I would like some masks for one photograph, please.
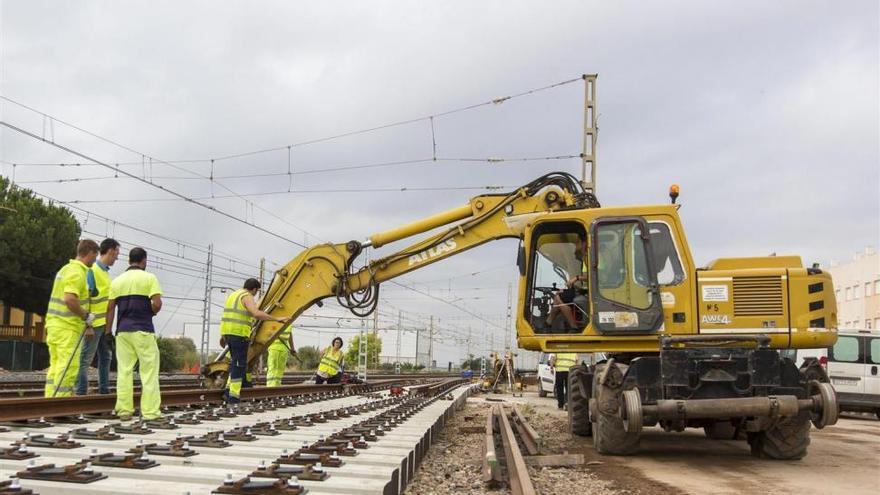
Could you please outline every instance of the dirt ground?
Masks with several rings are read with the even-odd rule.
[[[658,428],[645,428],[638,455],[623,457],[600,456],[593,450],[590,438],[573,437],[568,434],[566,412],[557,409],[553,397],[541,398],[527,391],[521,399],[506,395],[493,395],[509,403],[519,403],[532,425],[543,437],[546,453],[583,453],[585,465],[571,468],[529,468],[539,494],[639,494],[648,495],[761,493],[770,494],[840,493],[850,495],[880,493],[880,421],[866,417],[849,416],[841,418],[837,425],[821,430],[812,429],[810,451],[804,459],[797,461],[776,461],[752,458],[746,441],[708,440],[702,432],[694,429],[679,433],[667,433]],[[444,437],[429,453],[421,470],[405,493],[413,495],[472,494],[506,494],[506,489],[487,489],[480,481],[483,435],[459,433],[460,426],[483,426],[488,404],[481,395],[469,399],[465,408],[457,414],[444,433]]]

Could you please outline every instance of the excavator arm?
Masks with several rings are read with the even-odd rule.
[[[584,191],[577,179],[566,173],[557,172],[545,175],[509,193],[483,195],[472,198],[468,204],[415,222],[373,235],[363,242],[352,241],[342,244],[321,244],[306,249],[276,272],[259,307],[271,315],[291,317],[292,322],[310,307],[329,297],[336,297],[338,302],[360,318],[366,316],[376,309],[381,283],[497,239],[521,237],[526,225],[540,215],[559,210],[598,207],[598,202],[592,194]],[[269,321],[255,323],[248,353],[249,368],[288,324]],[[395,253],[371,261],[360,269],[352,268],[358,256],[367,247],[376,248],[442,227],[446,228]],[[203,373],[219,387],[224,383],[228,364],[224,351],[217,360],[204,366]]]

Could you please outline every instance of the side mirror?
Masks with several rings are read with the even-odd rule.
[[[517,260],[517,265],[519,269],[520,276],[525,276],[526,272],[525,250],[522,242],[521,241],[518,249]]]

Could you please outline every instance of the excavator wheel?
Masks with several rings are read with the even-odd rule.
[[[570,367],[568,378],[568,393],[567,406],[570,432],[575,435],[584,436],[592,436],[592,430],[590,422],[589,409],[590,390],[591,384],[588,378],[588,370],[586,366],[582,364]]]
[[[595,397],[595,414],[592,418],[592,433],[594,446],[599,454],[612,455],[631,455],[639,448],[640,431],[632,431],[628,432],[620,413],[620,409],[623,405],[622,390],[623,378],[625,367],[612,362],[597,365],[593,381],[593,393]],[[605,371],[606,367],[610,367],[607,373],[607,378]],[[605,377],[604,384],[599,382]]]
[[[805,411],[792,418],[779,422],[767,430],[755,433],[749,433],[749,440],[752,455],[756,457],[763,457],[780,460],[793,460],[800,459],[806,455],[810,439],[809,433],[811,425],[809,412]]]

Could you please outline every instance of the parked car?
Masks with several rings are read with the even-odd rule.
[[[868,330],[839,331],[837,343],[829,350],[827,358],[827,372],[833,386],[837,392],[841,410],[864,412],[873,412],[880,420],[880,332]]]
[[[880,332],[868,330],[839,330],[837,343],[830,349],[791,349],[782,351],[783,356],[792,358],[799,367],[809,358],[816,358],[825,369],[838,396],[839,407],[843,411],[865,412],[874,413],[880,420]]]

